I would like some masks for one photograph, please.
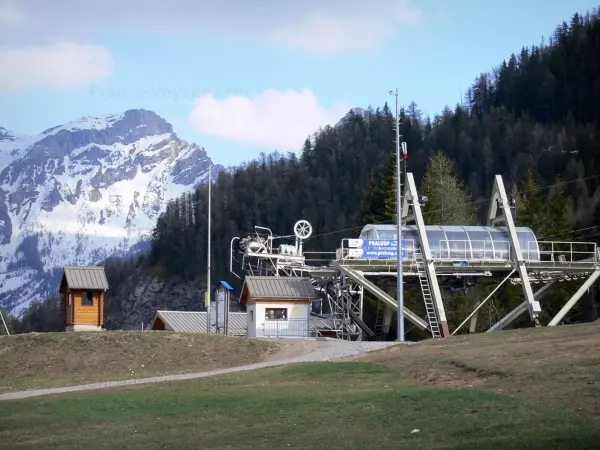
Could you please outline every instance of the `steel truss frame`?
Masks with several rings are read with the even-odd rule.
[[[419,329],[432,333],[433,337],[447,337],[454,334],[470,320],[470,331],[475,332],[479,310],[505,282],[520,283],[523,290],[524,301],[489,328],[487,332],[501,330],[527,311],[534,326],[540,326],[539,315],[541,311],[540,301],[556,281],[577,277],[587,277],[586,281],[547,326],[556,326],[600,276],[600,254],[595,243],[577,242],[536,242],[535,245],[544,244],[552,249],[539,252],[547,258],[539,261],[525,260],[517,233],[510,202],[501,175],[495,177],[487,218],[487,226],[505,226],[509,232],[510,256],[508,260],[471,260],[467,267],[457,266],[449,259],[433,258],[421,209],[420,198],[412,172],[407,174],[405,192],[403,198],[403,225],[415,224],[422,255],[422,270],[414,258],[403,258],[404,284],[425,277],[439,329],[436,334],[431,317],[425,320],[404,306],[405,318]],[[368,290],[385,308],[385,322],[389,325],[392,315],[397,309],[397,300],[377,285],[385,278],[396,277],[396,259],[375,260],[350,258],[343,239],[341,248],[336,250],[334,262],[328,265],[311,265],[302,249],[303,241],[309,237],[296,235],[295,252],[273,248],[273,241],[279,239],[267,228],[255,227],[255,233],[242,238],[252,242],[242,252],[241,269],[249,275],[310,276],[320,300],[330,308],[325,316],[331,320],[331,328],[339,339],[350,340],[375,339],[375,333],[363,321],[364,292]],[[448,327],[440,283],[444,284],[448,278],[497,277],[503,274],[504,278],[485,299],[476,302],[474,309],[451,334]],[[235,247],[241,238],[233,238],[231,242],[230,269],[235,276],[241,278],[233,269]],[[573,251],[575,245],[588,245],[589,251]],[[535,294],[532,283],[545,283]],[[583,254],[586,258],[576,259]]]
[[[364,287],[348,277],[344,277],[340,271],[332,268],[307,265],[311,261],[305,257],[312,253],[303,251],[303,241],[309,236],[301,237],[296,233],[295,251],[290,252],[291,246],[280,246],[277,250],[273,250],[273,242],[278,239],[282,239],[290,236],[275,237],[270,229],[262,227],[255,227],[255,233],[248,235],[243,238],[236,237],[231,240],[230,247],[230,271],[237,277],[241,279],[240,275],[236,273],[233,266],[234,261],[239,263],[243,273],[247,275],[268,276],[310,277],[315,290],[319,297],[312,302],[321,301],[328,306],[328,312],[321,317],[329,320],[331,324],[330,329],[335,332],[338,339],[349,340],[362,340],[366,337],[372,339],[375,335],[373,331],[363,323],[363,317]],[[241,262],[235,259],[236,245],[242,256]],[[243,239],[247,240],[241,252],[238,243]],[[287,250],[289,254],[282,254],[282,249]],[[333,255],[333,251],[328,254]]]
[[[598,249],[595,243],[559,242],[538,242],[538,244],[550,244],[550,262],[528,262],[524,260],[516,231],[512,211],[501,175],[496,175],[488,215],[488,225],[504,225],[508,227],[512,250],[514,266],[519,271],[519,277],[516,281],[522,285],[525,300],[491,327],[488,331],[501,330],[527,311],[535,328],[541,325],[539,317],[541,308],[539,300],[545,296],[554,283],[559,280],[583,277],[589,277],[548,324],[548,326],[556,326],[595,282],[600,276],[600,261]],[[593,248],[589,257],[577,261],[573,260],[573,245],[581,245],[592,244]],[[564,247],[564,243],[570,245],[570,258],[566,258],[564,253],[559,251],[555,252],[554,247]],[[533,275],[534,281],[546,283],[539,290],[534,293],[531,284]]]

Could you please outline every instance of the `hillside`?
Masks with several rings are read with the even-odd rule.
[[[0,264],[0,306],[19,314],[33,299],[42,298],[56,289],[61,266],[96,264],[111,255],[122,255],[146,247],[157,218],[164,210],[168,201],[193,188],[206,177],[210,159],[203,148],[179,139],[170,124],[153,112],[144,110],[130,110],[120,114],[84,118],[46,130],[35,136],[22,136],[0,127]],[[223,167],[217,166],[215,172],[221,171]]]
[[[194,380],[100,390],[2,402],[0,410],[1,436],[6,448],[42,445],[46,448],[194,448],[201,444],[202,448],[252,449],[258,447],[268,449],[295,448],[461,449],[466,448],[490,449],[507,448],[532,449],[596,448],[600,435],[599,418],[600,336],[598,324],[529,330],[519,330],[451,338],[443,343],[431,341],[409,346],[399,345],[351,360],[290,365]],[[144,360],[134,357],[135,367]],[[153,333],[134,333],[137,338]]]

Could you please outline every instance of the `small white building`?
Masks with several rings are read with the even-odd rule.
[[[247,323],[248,337],[310,337],[310,302],[317,297],[309,277],[246,276],[239,302],[247,305]]]

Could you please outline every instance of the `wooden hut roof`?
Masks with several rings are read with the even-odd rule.
[[[105,272],[104,267],[100,266],[68,266],[63,268],[63,276],[60,283],[65,279],[70,289],[108,290],[109,286]]]

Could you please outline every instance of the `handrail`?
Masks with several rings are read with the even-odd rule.
[[[269,320],[264,320],[262,327],[264,337],[309,337],[310,330],[309,319],[299,319],[295,318],[293,319]]]
[[[433,261],[444,262],[460,260],[469,261],[485,261],[496,262],[511,261],[514,256],[511,242],[507,240],[459,240],[446,239],[437,241],[429,242]],[[600,263],[600,251],[596,242],[540,241],[527,241],[526,246],[521,242],[524,260],[528,263],[543,262],[555,262],[561,264],[570,263],[585,262]],[[372,242],[377,241],[385,245],[369,248],[376,254],[365,256],[364,251],[364,239],[355,239],[347,238],[342,240],[342,245],[336,252],[335,258],[342,261],[349,260],[396,260],[396,240],[372,239],[367,240]],[[401,259],[408,263],[415,263],[415,250],[421,247],[413,239],[404,240],[403,251],[406,255]]]
[[[509,261],[511,252],[511,245],[509,241],[472,240],[457,240],[445,239],[430,243],[433,261],[477,260],[498,261]],[[364,256],[363,248],[364,239],[353,239],[347,238],[342,240],[342,246],[336,253],[336,260],[355,260],[359,259],[374,260],[379,260],[383,259],[396,260],[396,240],[371,239],[367,241],[386,243],[380,247],[390,251],[382,250],[378,256]],[[416,259],[415,252],[419,247],[414,239],[404,240],[403,249],[406,255],[402,260],[412,262]]]
[[[558,241],[540,241],[534,242],[530,241],[528,245],[535,244],[539,249],[540,261],[562,264],[567,264],[581,262],[584,260],[590,260],[595,263],[598,262],[598,250],[597,243],[593,242],[580,242]],[[578,249],[579,246],[584,246],[584,249]]]

